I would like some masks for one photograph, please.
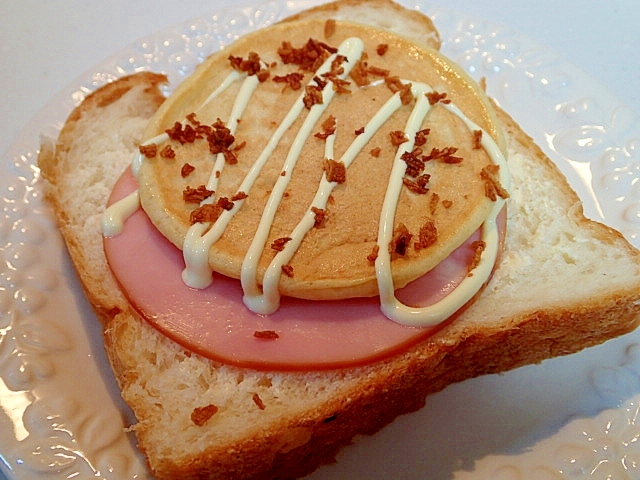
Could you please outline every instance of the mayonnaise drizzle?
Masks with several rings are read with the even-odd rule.
[[[482,226],[481,240],[485,242],[485,249],[472,275],[465,277],[457,287],[440,301],[426,307],[411,307],[402,303],[396,298],[391,269],[391,259],[388,246],[392,240],[395,214],[407,165],[401,158],[402,154],[413,149],[415,136],[430,108],[428,100],[424,94],[431,89],[423,84],[414,84],[411,90],[417,101],[405,127],[405,136],[411,140],[402,144],[397,151],[384,200],[379,224],[378,241],[378,255],[375,262],[375,267],[382,312],[389,318],[404,325],[425,327],[437,325],[452,315],[472,298],[488,279],[497,259],[499,247],[499,236],[496,219],[506,202],[499,196]],[[509,190],[509,178],[506,160],[493,138],[472,121],[455,104],[441,104],[462,120],[470,131],[478,130],[482,131],[481,144],[490,157],[493,163],[499,165],[500,183],[505,189]]]
[[[259,313],[272,313],[278,308],[279,302],[273,301],[272,297],[280,295],[274,293],[268,296],[262,295],[257,276],[258,263],[266,244],[271,227],[283,196],[292,176],[292,172],[300,156],[304,146],[321,116],[326,110],[336,93],[330,81],[322,90],[323,102],[312,106],[294,140],[282,167],[283,175],[279,176],[270,195],[264,210],[257,230],[243,262],[241,272],[241,282],[244,293],[244,301],[248,308]],[[343,73],[338,76],[345,79],[364,51],[364,44],[360,39],[351,38],[344,41],[340,46],[337,53],[329,57],[315,75],[330,71],[333,60],[336,55],[343,55],[348,59],[342,65]],[[304,235],[302,226],[297,232],[295,244],[299,245]],[[303,106],[303,94],[296,102]],[[321,197],[328,194],[319,193]],[[310,215],[306,215],[307,223]],[[322,203],[326,204],[326,197]]]
[[[102,216],[102,229],[104,237],[114,236],[120,233],[123,227],[124,221],[127,218],[140,207],[140,200],[137,190],[128,196],[114,203],[106,208]],[[208,97],[203,103],[201,108],[211,102],[240,78],[242,74],[236,70],[233,70],[223,81]],[[132,172],[135,178],[138,178],[139,171],[145,156],[138,150],[132,159],[131,166]],[[153,144],[159,144],[168,140],[170,135],[164,132],[154,137],[143,142],[140,146],[147,146]],[[214,191],[215,187],[206,186],[209,189]],[[238,124],[236,120],[234,127]]]
[[[188,230],[183,245],[183,255],[186,266],[182,273],[182,279],[188,286],[201,289],[210,285],[212,280],[212,272],[209,266],[208,259],[209,250],[222,234],[229,220],[221,228],[217,222],[212,230],[209,223],[194,223]],[[232,135],[235,133],[240,119],[259,83],[257,76],[253,75],[245,78],[233,105],[227,125]],[[218,153],[213,168],[206,186],[208,190],[216,191],[220,175],[226,162],[223,153]],[[229,75],[220,87],[210,95],[201,108],[211,101],[226,89],[236,79],[241,77],[234,69],[235,76]],[[215,196],[213,195],[201,202],[201,205],[214,202]],[[233,210],[234,214],[244,202],[236,201]]]
[[[258,229],[243,263],[241,277],[244,288],[251,289],[258,284],[255,279],[257,259],[254,259],[258,250],[264,248],[270,225],[305,141],[335,93],[332,85],[329,81],[323,90],[323,103],[312,106],[290,149],[282,169],[287,174],[278,178],[264,212]],[[207,225],[197,224],[190,228],[185,239],[183,250],[186,268],[181,276],[187,285],[196,288],[204,288],[212,283],[212,272],[208,262],[208,253],[211,247],[222,235],[227,226],[245,201],[237,200],[232,208],[224,211],[209,230]],[[248,195],[264,166],[284,135],[304,110],[304,92],[300,95],[276,130],[240,185],[238,191]],[[344,72],[340,77],[345,78],[361,56],[365,46],[360,38],[349,38],[340,45],[337,53],[329,57],[318,70],[314,76],[329,72],[336,55],[344,55],[348,60],[343,64]],[[248,102],[249,98],[241,100]]]
[[[315,225],[315,215],[311,208],[325,209],[330,195],[337,183],[328,181],[324,173],[313,200],[302,219],[292,232],[290,236],[291,240],[285,244],[284,249],[276,254],[264,275],[262,288],[263,294],[259,295],[259,290],[255,288],[251,297],[245,292],[244,302],[249,308],[257,313],[266,314],[272,313],[278,309],[280,301],[278,286],[283,266],[289,262],[299,247],[306,233]],[[339,160],[347,168],[377,131],[381,128],[392,114],[403,105],[399,94],[395,93],[369,121],[365,127],[364,132],[356,137]],[[333,146],[335,139],[335,134],[328,137],[325,147],[325,158],[334,160]]]
[[[395,215],[407,165],[401,158],[402,154],[413,149],[415,137],[431,107],[425,94],[432,91],[431,87],[423,83],[413,82],[410,88],[416,102],[405,126],[405,135],[409,140],[400,145],[395,156],[380,216],[378,234],[378,252],[375,268],[380,298],[381,311],[391,320],[410,326],[430,326],[438,324],[453,314],[476,294],[490,276],[499,251],[499,235],[496,220],[505,203],[499,196],[482,226],[481,238],[486,246],[474,271],[441,301],[426,307],[411,307],[403,304],[396,298],[388,246],[392,240]],[[282,167],[283,175],[279,176],[271,192],[255,235],[242,263],[241,282],[244,294],[243,301],[250,310],[260,314],[270,314],[278,309],[280,302],[279,284],[283,267],[292,259],[306,235],[316,222],[313,208],[325,209],[330,195],[336,185],[323,175],[312,201],[282,250],[276,254],[267,268],[260,288],[257,272],[258,263],[266,244],[271,226],[303,147],[313,129],[336,93],[329,81],[322,93],[324,101],[311,107],[289,150]],[[212,272],[208,259],[210,249],[219,239],[234,216],[242,206],[244,200],[235,200],[232,210],[224,210],[214,224],[196,223],[188,229],[183,246],[185,266],[182,276],[184,283],[194,288],[206,288],[212,281]],[[248,194],[266,163],[284,135],[305,109],[302,92],[273,134],[236,191]],[[234,133],[239,121],[259,83],[257,78],[233,70],[207,98],[200,109],[213,100],[240,78],[245,78],[234,103],[226,126]],[[366,125],[363,133],[355,138],[339,160],[348,168],[370,139],[402,105],[399,93],[394,93]],[[499,166],[499,177],[502,187],[509,189],[508,167],[503,154],[493,138],[470,119],[453,102],[439,104],[460,118],[470,131],[482,130],[481,144],[495,165]],[[108,208],[103,216],[103,232],[105,236],[117,235],[121,230],[124,218],[132,214],[141,205],[137,191]],[[328,72],[336,55],[342,55],[347,58],[341,78],[345,78],[364,52],[364,43],[358,38],[349,38],[340,45],[338,52],[327,59],[313,77]],[[218,154],[206,188],[215,191],[225,162],[222,154]],[[326,139],[325,158],[334,159],[335,132]],[[143,157],[139,152],[132,162],[133,173],[137,176]],[[142,144],[159,143],[168,140],[168,135],[164,132]],[[212,195],[201,204],[215,201]]]
[[[106,209],[102,217],[102,232],[105,237],[112,237],[121,233],[124,226],[124,220],[130,216],[140,208],[140,200],[138,190],[135,191],[123,198]]]

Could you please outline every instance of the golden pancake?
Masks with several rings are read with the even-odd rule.
[[[394,161],[407,171],[402,175],[393,221],[394,240],[387,247],[391,253],[394,285],[400,287],[430,271],[481,226],[494,202],[489,196],[496,186],[491,158],[478,139],[489,134],[499,146],[503,144],[490,106],[482,91],[465,73],[439,53],[382,30],[349,23],[311,20],[277,24],[243,37],[224,50],[211,56],[169,97],[152,120],[145,134],[144,158],[138,172],[141,205],[161,233],[182,250],[187,234],[198,236],[219,229],[211,246],[206,245],[209,266],[217,273],[241,279],[244,266],[254,262],[256,282],[260,284],[274,257],[285,248],[292,253],[278,270],[278,290],[284,295],[313,299],[335,299],[378,294],[374,261],[378,247],[381,216]],[[313,225],[300,235],[294,234],[300,222],[311,214]],[[315,207],[322,178],[326,185],[322,208]],[[342,57],[352,45],[349,60]],[[264,217],[265,210],[274,214],[272,219]],[[400,151],[409,150],[399,163]],[[192,225],[200,226],[194,235]]]

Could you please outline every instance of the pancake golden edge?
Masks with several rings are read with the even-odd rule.
[[[237,81],[204,107],[207,98],[232,73],[229,57],[247,58],[250,52],[256,52],[269,69],[269,78],[259,84],[237,126],[233,148],[239,146],[236,164],[224,166],[214,196],[231,198],[292,105],[302,93],[272,79],[300,71],[297,65],[284,64],[277,52],[283,41],[300,48],[311,38],[336,47],[349,36],[363,39],[368,64],[409,82],[423,82],[443,94],[494,139],[504,153],[504,141],[491,106],[483,91],[462,69],[437,52],[385,31],[353,23],[337,22],[335,31],[326,39],[326,21],[306,20],[278,24],[249,34],[208,58],[170,95],[150,122],[143,138],[153,139],[194,113],[198,123],[209,124],[228,118],[243,81]],[[327,204],[324,227],[310,229],[290,262],[293,274],[280,276],[280,294],[306,299],[338,299],[378,294],[375,272],[369,257],[376,247],[380,210],[396,148],[389,139],[392,131],[403,131],[414,101],[397,110],[360,151],[346,172],[346,181],[336,186]],[[429,130],[423,153],[436,149],[458,148],[454,155],[463,159],[460,163],[427,162],[424,171],[430,175],[427,194],[420,194],[403,187],[395,217],[396,227],[404,225],[417,241],[420,227],[434,221],[439,241],[425,249],[409,248],[391,262],[395,288],[402,287],[435,267],[480,227],[492,207],[479,171],[492,162],[485,151],[474,146],[473,136],[459,118],[434,104],[422,127]],[[279,239],[287,238],[311,202],[323,173],[326,141],[315,137],[328,117],[336,118],[334,160],[338,161],[361,129],[393,94],[381,77],[371,77],[376,82],[361,88],[348,78],[350,92],[335,95],[305,143],[275,218],[257,268],[259,282],[276,251],[269,246]],[[215,162],[206,142],[182,143],[170,140],[157,143],[159,152],[170,145],[176,157],[143,159],[139,172],[141,206],[162,234],[181,250],[195,206],[183,200],[183,190],[207,184]],[[283,173],[282,164],[309,110],[305,109],[283,136],[264,167],[243,204],[208,254],[212,271],[239,279],[242,262],[275,182]],[[181,169],[187,163],[195,169],[183,179]],[[305,72],[302,87],[313,79],[314,72]],[[377,53],[380,45],[387,46],[384,54]]]

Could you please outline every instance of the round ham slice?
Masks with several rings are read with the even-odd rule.
[[[403,326],[388,319],[380,312],[378,297],[333,301],[309,301],[283,297],[280,309],[272,315],[258,315],[248,310],[243,303],[241,286],[238,280],[215,274],[211,287],[199,290],[185,286],[181,277],[184,264],[181,252],[158,232],[141,208],[126,220],[122,233],[104,239],[104,246],[109,265],[132,305],[143,317],[163,333],[185,347],[206,357],[231,364],[260,369],[281,370],[310,369],[327,369],[362,364],[394,354],[432,334],[436,328],[419,328]],[[466,276],[473,254],[469,244],[480,237],[477,233],[435,269],[396,293],[404,303],[424,306],[434,303],[445,296]],[[138,187],[129,168],[115,186],[110,203],[126,196]]]

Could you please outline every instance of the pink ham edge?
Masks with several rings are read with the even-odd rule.
[[[256,315],[244,306],[239,281],[216,274],[212,285],[204,290],[191,289],[183,283],[181,276],[184,265],[181,252],[160,235],[141,208],[126,222],[122,234],[104,239],[104,248],[109,265],[132,305],[148,321],[161,332],[185,347],[206,357],[231,364],[260,369],[326,369],[357,365],[390,356],[432,334],[437,328],[418,328],[402,326],[386,318],[380,311],[378,297],[336,301],[307,301],[284,297],[280,308],[274,315]],[[480,238],[478,231],[438,267],[398,292],[398,297],[405,303],[428,305],[447,295],[467,274],[467,266],[473,257],[469,243]],[[126,196],[137,188],[136,181],[128,168],[115,185],[109,204]],[[275,339],[255,338],[255,331],[274,331],[279,336]]]

